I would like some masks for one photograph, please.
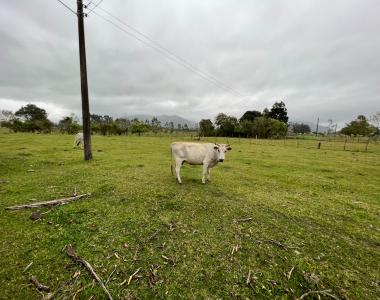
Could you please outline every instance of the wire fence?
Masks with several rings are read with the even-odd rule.
[[[290,136],[280,139],[269,139],[247,138],[238,138],[216,137],[203,137],[199,138],[196,136],[189,139],[207,142],[226,143],[237,143],[266,146],[276,146],[313,149],[326,150],[342,151],[365,152],[371,152],[379,149],[379,137],[362,137],[326,136],[316,137],[304,136],[306,137],[298,136]],[[176,137],[180,139],[180,136]]]

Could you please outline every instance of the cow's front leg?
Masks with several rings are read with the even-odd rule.
[[[203,166],[202,183],[205,184],[206,182],[206,177],[208,174],[208,164],[204,163]]]
[[[180,169],[182,165],[182,160],[176,160],[175,172],[178,183],[182,184],[180,183],[182,183],[180,176]]]
[[[211,169],[209,166],[207,169],[207,178],[210,182],[211,180]]]

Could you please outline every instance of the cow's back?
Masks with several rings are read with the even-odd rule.
[[[175,159],[182,160],[188,163],[193,164],[202,164],[206,156],[208,151],[213,148],[213,144],[207,143],[201,144],[203,143],[180,142],[173,142],[171,146],[172,153]]]

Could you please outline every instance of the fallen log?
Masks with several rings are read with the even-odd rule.
[[[18,205],[7,207],[4,209],[9,210],[19,210],[31,208],[46,207],[50,207],[55,206],[64,205],[69,203],[80,199],[84,197],[92,195],[90,193],[86,193],[86,194],[79,195],[71,197],[59,199],[52,200],[43,202],[39,202],[26,204]]]
[[[113,300],[112,296],[111,295],[99,276],[97,274],[89,263],[84,259],[77,255],[74,248],[70,245],[66,247],[66,252],[67,254],[74,262],[82,264],[91,274],[99,284],[104,291],[107,295],[109,300]]]

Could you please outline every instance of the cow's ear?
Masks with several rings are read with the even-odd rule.
[[[216,146],[215,144],[214,149],[217,150],[218,148],[217,144]]]
[[[228,151],[232,150],[232,149],[229,145],[227,148]]]

